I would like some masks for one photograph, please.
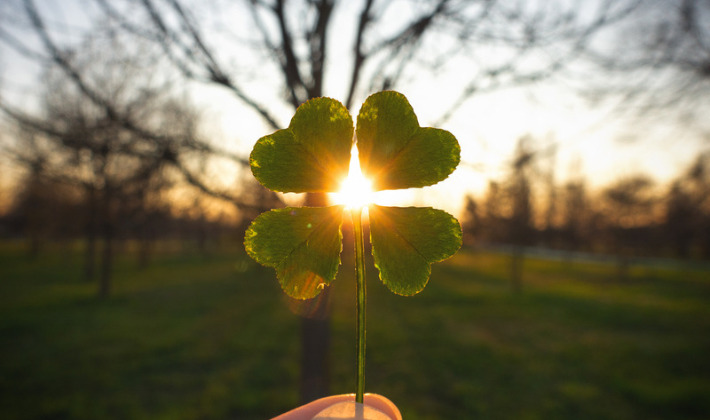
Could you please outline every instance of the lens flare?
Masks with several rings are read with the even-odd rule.
[[[372,189],[372,182],[363,175],[360,168],[357,149],[354,145],[352,149],[348,176],[342,181],[341,188],[337,193],[330,194],[331,200],[336,204],[344,205],[346,208],[351,209],[365,207],[373,202],[374,198],[374,193]]]

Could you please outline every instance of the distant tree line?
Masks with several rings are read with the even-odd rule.
[[[142,194],[136,194],[132,191],[122,191],[108,204],[105,216],[110,219],[101,223],[111,223],[112,234],[109,240],[119,249],[126,249],[129,244],[140,266],[146,266],[150,262],[155,246],[161,242],[170,242],[200,253],[207,253],[220,243],[240,243],[247,225],[260,211],[257,207],[235,212],[233,207],[226,203],[214,200],[208,195],[185,192],[188,202],[178,203],[165,191],[156,192],[148,199]],[[17,187],[6,212],[0,215],[0,238],[25,240],[27,244],[28,258],[38,258],[51,244],[82,244],[86,252],[85,271],[87,279],[94,278],[97,246],[105,240],[97,226],[96,216],[92,216],[95,197],[82,188],[47,177],[38,171],[27,173]],[[283,206],[282,200],[256,183],[248,180],[244,182],[244,194],[263,205],[263,210]]]
[[[520,140],[505,179],[490,181],[485,194],[480,197],[467,196],[462,220],[466,242],[470,245],[508,245],[514,247],[540,246],[552,249],[609,254],[626,258],[645,257],[670,257],[686,259],[710,259],[710,153],[700,154],[686,170],[666,185],[657,185],[648,175],[640,174],[622,178],[593,192],[584,177],[579,176],[558,185],[544,172],[551,169],[542,165],[542,152],[533,150],[528,137]]]

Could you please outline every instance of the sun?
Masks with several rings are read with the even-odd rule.
[[[374,200],[374,192],[372,189],[372,182],[362,174],[360,167],[357,147],[353,146],[351,153],[351,157],[348,176],[344,179],[338,192],[330,194],[330,199],[336,204],[344,205],[347,209],[354,209],[369,206]]]

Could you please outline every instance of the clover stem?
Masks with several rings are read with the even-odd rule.
[[[356,338],[357,360],[356,401],[363,404],[364,392],[365,362],[366,334],[366,290],[365,277],[364,254],[364,244],[362,224],[362,208],[358,207],[351,210],[355,240],[355,255],[356,259],[355,264],[356,271],[357,319],[357,334]]]

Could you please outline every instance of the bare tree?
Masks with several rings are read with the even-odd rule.
[[[465,103],[479,94],[506,87],[536,83],[565,70],[597,35],[629,15],[636,5],[603,0],[588,8],[565,0],[543,2],[474,0],[442,0],[395,2],[376,0],[353,2],[329,0],[300,1],[254,0],[229,3],[180,0],[94,0],[100,15],[123,32],[150,45],[151,57],[166,63],[165,72],[178,74],[184,81],[226,90],[243,106],[272,129],[282,128],[294,109],[309,98],[324,95],[340,97],[348,108],[373,91],[414,86],[430,86],[435,78],[453,77],[458,83],[436,85],[442,97],[447,98],[440,115],[432,117],[442,124]],[[0,31],[0,41],[27,57],[57,66],[65,73],[72,83],[109,120],[117,123],[126,130],[161,143],[169,139],[123,110],[115,107],[100,87],[90,84],[85,73],[70,60],[71,42],[60,40],[59,31],[41,12],[33,0],[25,0],[8,9],[11,16]],[[169,164],[181,173],[184,180],[211,194],[239,203],[240,198],[210,183],[209,179],[180,159],[168,159]],[[244,156],[231,155],[205,142],[190,142],[192,150],[228,157],[237,164],[246,164]],[[39,42],[39,49],[18,34],[29,28]],[[18,119],[16,108],[4,103],[4,112]],[[320,323],[321,333],[310,336],[325,338],[327,325]],[[322,371],[327,358],[321,358],[317,369]],[[319,202],[319,197],[308,197],[309,202]],[[316,396],[327,392],[321,389],[310,395]]]
[[[246,165],[247,159],[214,149],[208,142],[166,129],[169,125],[143,115],[133,107],[118,104],[114,95],[133,95],[133,103],[140,103],[140,94],[148,96],[157,92],[175,94],[174,85],[167,83],[141,91],[142,87],[130,85],[127,78],[119,90],[115,91],[105,85],[96,68],[102,64],[112,64],[114,69],[110,74],[114,77],[120,75],[122,66],[128,62],[145,66],[133,75],[150,75],[156,80],[162,78],[169,81],[169,74],[161,71],[159,54],[150,50],[150,46],[132,36],[120,33],[113,23],[107,21],[97,22],[95,31],[86,33],[79,37],[84,44],[65,45],[53,36],[50,26],[37,8],[34,1],[27,0],[9,10],[20,9],[23,35],[28,31],[36,36],[41,47],[36,51],[25,45],[21,36],[16,36],[6,31],[0,31],[0,38],[17,51],[47,68],[53,69],[64,77],[64,83],[78,95],[77,99],[92,107],[93,116],[137,137],[148,139],[155,145],[163,148],[166,153],[164,162],[181,173],[182,180],[207,193],[238,203],[238,199],[224,189],[205,183],[203,172],[191,166],[189,162],[195,161],[196,156],[222,157]],[[0,102],[0,107],[10,119],[24,125],[33,125],[46,131],[50,128],[42,121],[47,115],[38,115],[36,111],[27,110],[10,101]],[[87,43],[103,41],[107,42],[93,50],[104,48],[104,56],[93,56],[94,61],[82,58],[95,66],[84,66],[76,52],[87,50]],[[181,153],[177,154],[170,148],[180,149]],[[169,108],[169,101],[162,104]]]
[[[513,246],[511,257],[511,283],[513,291],[518,293],[522,291],[522,275],[524,255],[524,247],[532,245],[535,240],[535,229],[533,223],[533,199],[532,186],[533,166],[536,155],[530,144],[531,138],[526,136],[519,139],[511,166],[511,174],[506,186],[507,196],[511,210],[508,222],[508,240]]]
[[[59,226],[58,220],[62,219],[73,210],[73,192],[71,188],[45,176],[45,157],[37,157],[33,160],[25,162],[26,170],[16,188],[17,192],[14,196],[8,210],[8,216],[12,223],[11,229],[16,234],[24,234],[28,241],[28,256],[32,259],[38,258],[49,240],[61,236],[67,230],[67,226]],[[66,221],[64,225],[72,225],[71,221]],[[24,136],[31,136],[31,133],[23,133]],[[4,197],[7,201],[10,197]]]
[[[676,126],[676,133],[689,134],[696,137],[706,135],[710,130],[706,116],[710,108],[710,27],[710,0],[648,0],[643,3],[630,18],[617,28],[617,35],[602,42],[587,44],[585,54],[602,71],[591,74],[582,81],[581,89],[596,101],[616,101],[615,113],[634,119],[641,119],[647,126],[649,122],[668,124]],[[635,124],[636,133],[639,134],[639,125]]]
[[[655,213],[657,201],[655,193],[653,180],[643,175],[638,175],[620,179],[608,187],[602,192],[603,212],[607,220],[608,244],[612,252],[619,258],[618,271],[619,280],[627,280],[629,268],[633,257],[649,244],[653,242],[650,228],[659,217]]]
[[[695,248],[700,249],[706,259],[709,255],[710,235],[710,154],[699,155],[685,173],[673,181],[666,196],[664,221],[665,235],[671,245],[676,256],[682,258],[690,257]]]
[[[473,245],[480,242],[483,238],[480,236],[485,232],[484,228],[485,224],[480,206],[472,195],[467,195],[465,199],[466,203],[464,207],[464,212],[461,221],[464,238],[464,244],[469,245]]]
[[[145,211],[145,200],[149,192],[166,187],[176,175],[165,172],[183,151],[183,143],[163,141],[152,135],[145,135],[106,115],[106,109],[112,109],[146,125],[152,125],[155,131],[188,142],[196,135],[195,118],[183,103],[179,105],[162,94],[160,85],[156,86],[140,74],[148,74],[142,63],[128,60],[122,53],[115,41],[109,45],[111,56],[107,58],[105,45],[85,45],[82,53],[71,56],[71,66],[82,69],[84,83],[100,86],[104,97],[102,106],[87,99],[80,86],[70,83],[65,72],[52,68],[46,72],[42,115],[30,115],[6,109],[20,128],[32,135],[18,139],[17,145],[11,149],[17,160],[41,168],[41,176],[58,182],[75,186],[83,190],[85,203],[87,248],[86,255],[86,275],[93,277],[97,238],[102,239],[99,291],[100,297],[107,297],[111,290],[111,270],[120,212],[125,214]]]
[[[490,181],[488,187],[483,204],[483,213],[484,211],[483,222],[484,231],[482,234],[483,239],[489,242],[502,242],[506,241],[506,220],[508,216],[506,211],[507,201],[504,196],[504,193],[500,183],[495,181]]]
[[[565,184],[562,191],[562,232],[563,242],[567,248],[574,251],[578,251],[584,249],[584,243],[588,244],[586,250],[589,250],[590,241],[589,232],[590,206],[586,182],[584,179],[572,180]]]

